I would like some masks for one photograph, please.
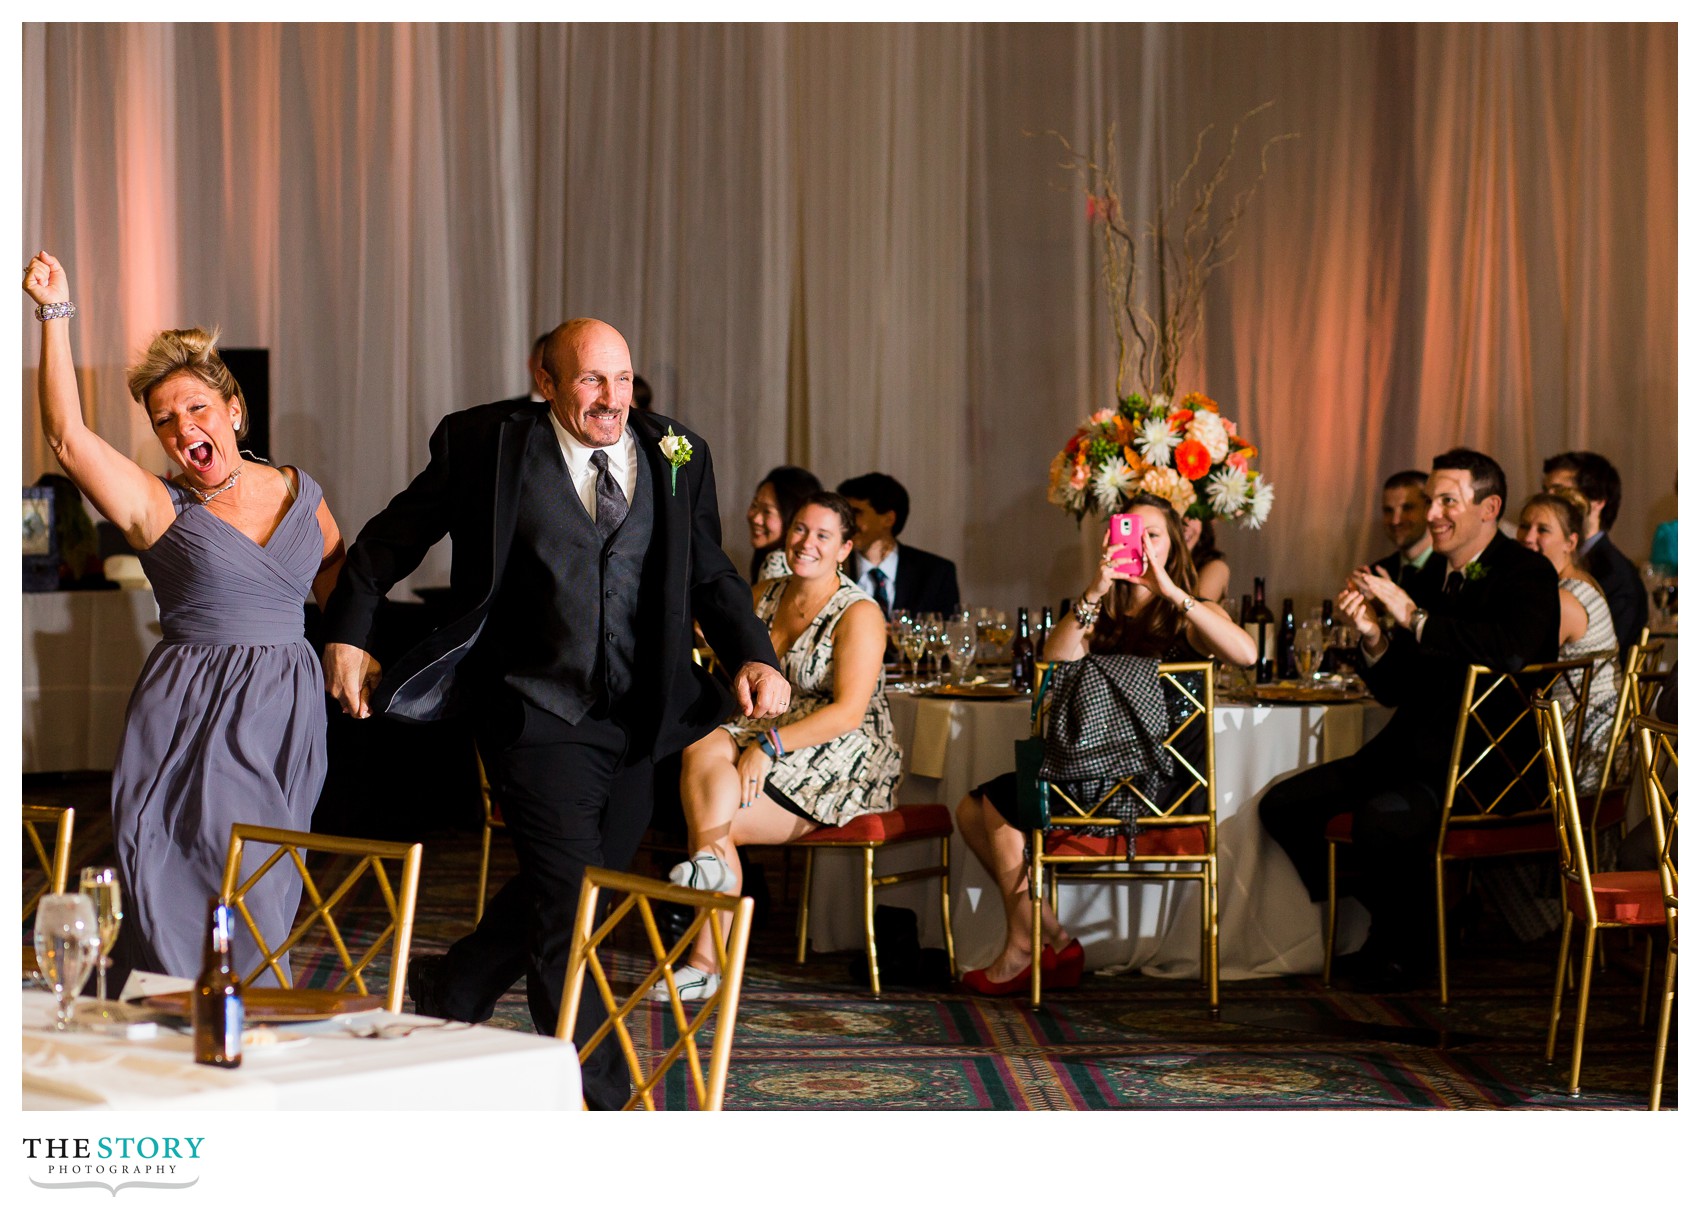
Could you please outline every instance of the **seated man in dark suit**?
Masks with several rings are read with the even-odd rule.
[[[1396,547],[1393,553],[1373,563],[1370,567],[1379,569],[1420,603],[1426,603],[1441,587],[1445,561],[1436,557],[1426,521],[1430,502],[1427,488],[1428,476],[1414,469],[1395,473],[1384,482],[1382,497],[1382,520],[1385,531]]]
[[[1598,583],[1609,610],[1620,649],[1620,657],[1626,659],[1629,647],[1637,642],[1649,616],[1647,592],[1634,563],[1613,545],[1608,533],[1617,518],[1622,496],[1621,478],[1613,465],[1601,455],[1587,451],[1572,451],[1553,456],[1543,463],[1543,490],[1564,486],[1580,492],[1589,504],[1577,560]]]
[[[1339,812],[1353,814],[1351,858],[1359,878],[1352,890],[1372,916],[1371,936],[1363,951],[1338,966],[1364,989],[1387,991],[1412,988],[1424,982],[1435,966],[1433,854],[1450,751],[1467,666],[1473,663],[1508,671],[1555,659],[1560,605],[1552,564],[1500,534],[1496,526],[1507,494],[1503,470],[1485,454],[1457,448],[1435,458],[1428,484],[1428,525],[1437,559],[1445,561],[1446,583],[1425,609],[1387,577],[1359,568],[1336,600],[1344,618],[1359,630],[1368,684],[1378,701],[1395,708],[1393,718],[1356,755],[1312,768],[1274,785],[1262,798],[1259,818],[1293,861],[1314,902],[1327,899],[1325,825]],[[1389,635],[1377,617],[1382,611],[1395,622]]]
[[[949,612],[961,602],[954,562],[910,545],[899,545],[897,537],[905,527],[909,512],[909,497],[902,484],[884,473],[872,472],[841,482],[836,489],[857,511],[858,530],[854,539],[855,551],[846,570],[849,576],[877,602],[889,619],[895,609],[917,612]]]

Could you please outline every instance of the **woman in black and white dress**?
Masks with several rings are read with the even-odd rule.
[[[785,543],[791,575],[755,585],[755,612],[766,624],[792,690],[791,708],[775,721],[734,720],[686,749],[680,786],[693,857],[672,871],[674,884],[737,893],[743,880],[736,847],[788,843],[824,825],[839,825],[862,814],[889,810],[901,775],[901,759],[882,682],[886,621],[876,603],[840,570],[856,531],[855,513],[844,497],[825,492],[812,495],[797,511]],[[706,933],[699,938],[689,964],[675,971],[681,997],[706,999],[719,987],[713,943]]]

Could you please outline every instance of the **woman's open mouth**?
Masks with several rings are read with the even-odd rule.
[[[214,459],[214,450],[210,443],[204,441],[193,444],[185,450],[185,455],[191,466],[196,470],[205,471],[211,467]]]

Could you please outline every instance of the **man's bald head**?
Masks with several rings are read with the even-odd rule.
[[[560,324],[548,335],[536,381],[539,393],[549,401],[552,412],[572,436],[589,447],[604,447],[619,441],[631,406],[634,375],[629,350],[623,336],[611,326],[594,318],[575,318]]]

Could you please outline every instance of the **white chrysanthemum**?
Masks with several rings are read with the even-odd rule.
[[[1224,466],[1210,476],[1206,484],[1207,497],[1211,509],[1217,517],[1230,518],[1239,516],[1248,506],[1248,481],[1245,473],[1231,466]]]
[[[1198,409],[1187,426],[1187,438],[1201,443],[1209,454],[1212,464],[1221,462],[1227,456],[1229,445],[1228,435],[1218,415],[1206,409]]]
[[[1170,466],[1172,453],[1181,441],[1180,436],[1175,433],[1167,420],[1161,417],[1148,417],[1142,424],[1139,434],[1135,437],[1135,445],[1143,459],[1153,467],[1164,468]]]
[[[1272,487],[1266,479],[1260,476],[1257,481],[1249,508],[1243,520],[1246,525],[1254,529],[1259,528],[1266,521],[1272,505],[1274,494]]]
[[[1141,489],[1145,492],[1164,498],[1182,515],[1196,502],[1197,496],[1192,483],[1172,468],[1154,468],[1146,472],[1141,482]]]
[[[1107,514],[1119,508],[1123,500],[1134,492],[1138,481],[1124,459],[1120,455],[1109,458],[1093,478],[1091,486],[1093,497],[1099,509]]]

